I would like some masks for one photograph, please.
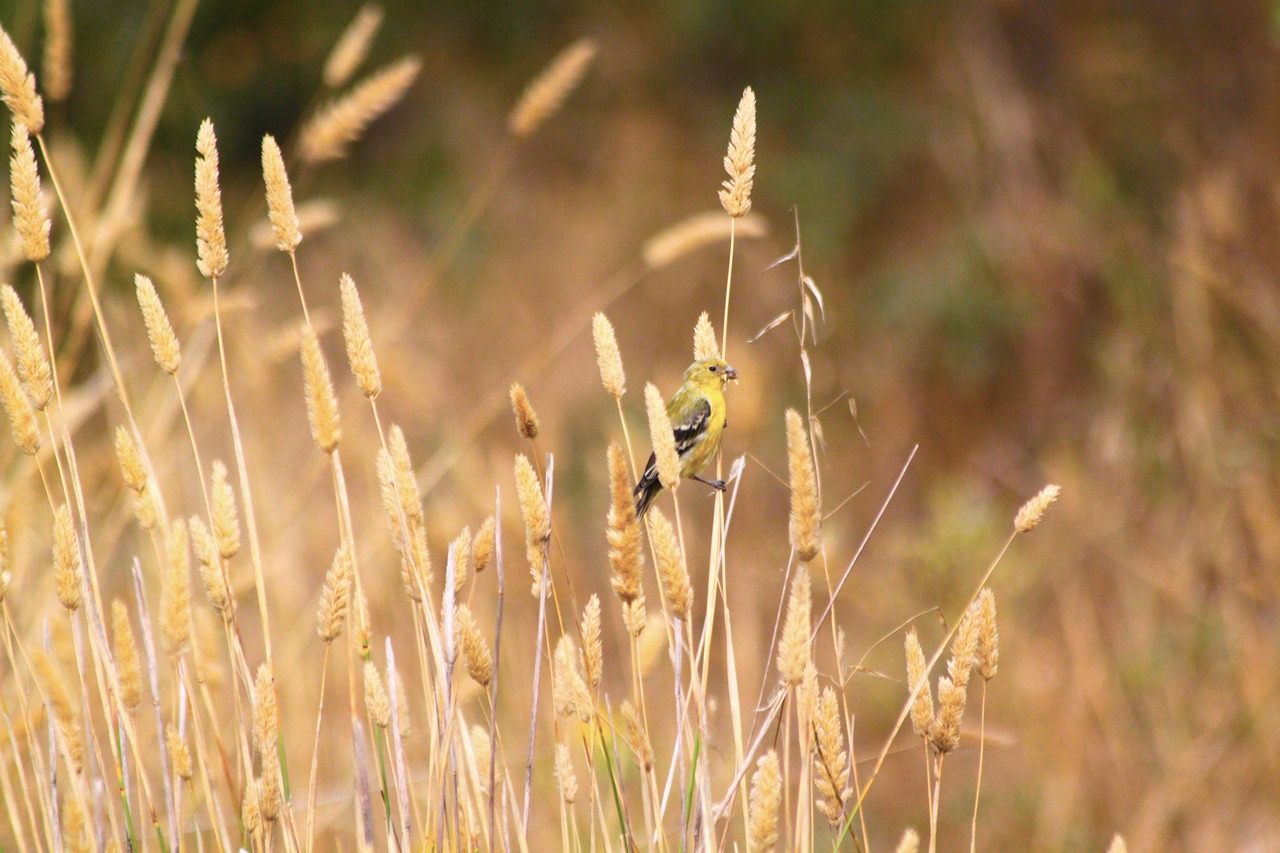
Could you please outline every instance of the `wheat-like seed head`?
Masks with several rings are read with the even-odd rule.
[[[769,231],[766,221],[762,217],[749,215],[737,220],[726,220],[723,213],[718,211],[695,214],[656,233],[641,246],[641,258],[650,269],[660,269],[703,247],[728,240],[732,229],[737,238],[757,238],[766,236]]]
[[[54,395],[50,364],[33,322],[16,292],[10,285],[6,284],[0,287],[0,302],[13,343],[18,374],[25,390],[34,407],[39,411],[45,410]]]
[[[608,393],[619,399],[625,394],[626,382],[622,361],[613,326],[603,313],[597,312],[593,317],[592,325],[593,337],[598,366],[603,386]]]
[[[984,680],[989,681],[997,674],[999,659],[999,641],[996,614],[996,604],[994,595],[990,588],[984,588],[978,597],[978,634],[977,669]]]
[[[789,529],[791,546],[802,561],[811,561],[819,554],[821,547],[821,522],[820,505],[816,476],[807,435],[801,415],[795,409],[788,409],[786,413],[787,448],[790,492],[790,514]]]
[[[937,752],[944,753],[952,751],[960,744],[960,726],[966,702],[966,690],[964,686],[954,683],[951,678],[944,676],[939,679],[938,686],[939,707],[930,732],[930,741]]]
[[[253,741],[255,750],[260,756],[267,753],[276,754],[279,719],[278,712],[278,700],[271,666],[265,662],[260,664],[256,672],[253,696]]]
[[[277,819],[282,805],[281,772],[278,753],[273,750],[269,753],[261,756],[262,774],[258,782],[258,802],[262,818],[270,823]]]
[[[69,796],[64,798],[61,810],[61,838],[63,849],[77,853],[89,853],[94,849],[86,833],[87,825],[85,810],[78,796]]]
[[[193,775],[192,760],[190,752],[185,740],[171,722],[166,727],[165,732],[166,742],[175,774],[184,781],[190,781]]]
[[[782,784],[780,764],[776,751],[770,750],[757,761],[757,768],[752,777],[748,825],[749,849],[754,852],[773,850],[778,840],[778,828],[779,810],[782,798]]]
[[[272,136],[266,135],[262,144],[262,163],[268,211],[277,250],[291,254],[303,239],[292,195],[292,191],[280,148]]]
[[[321,594],[317,617],[317,632],[324,643],[330,643],[340,635],[347,612],[353,575],[353,566],[349,549],[343,545],[336,553],[332,564],[326,575]]]
[[[550,536],[550,520],[545,498],[533,467],[526,456],[518,454],[515,463],[515,473],[518,499],[526,531],[526,554],[534,580],[534,595],[539,595],[546,546]]]
[[[44,94],[53,102],[63,102],[71,90],[72,71],[73,29],[68,0],[45,0],[43,5],[45,38],[42,68]]]
[[[681,467],[675,444],[674,431],[666,411],[665,404],[659,390],[651,383],[647,383],[645,390],[646,409],[651,440],[661,484],[669,490],[674,491],[680,484]]]
[[[382,677],[377,668],[371,661],[365,661],[363,668],[363,678],[366,707],[371,721],[380,728],[387,728],[391,722],[391,710],[390,701]]]
[[[510,390],[511,402],[518,432],[525,439],[532,440],[537,437],[539,430],[539,421],[523,386],[519,383],[512,383]]]
[[[421,70],[421,60],[415,56],[407,56],[366,78],[347,93],[321,108],[306,124],[301,133],[300,152],[303,163],[313,164],[340,159],[347,155],[351,144],[361,138],[370,124],[389,110],[402,98]]]
[[[396,712],[402,740],[407,740],[412,732],[412,727],[409,709],[408,697],[400,670],[396,669],[392,674],[394,680]]]
[[[1060,486],[1053,484],[1045,486],[1038,494],[1024,504],[1017,513],[1014,524],[1015,531],[1019,533],[1027,533],[1034,529],[1039,523],[1044,514],[1051,505],[1057,501],[1061,491]]]
[[[139,274],[134,276],[136,294],[142,313],[153,355],[158,366],[167,373],[175,376],[181,361],[181,349],[167,314],[163,307],[153,282],[146,276]]]
[[[142,674],[137,647],[126,606],[122,600],[117,598],[112,601],[112,648],[116,672],[120,686],[120,701],[127,712],[134,715],[137,711],[142,697]]]
[[[489,777],[488,770],[491,759],[491,747],[490,736],[487,729],[483,725],[473,724],[469,731],[469,736],[471,748],[474,755],[479,778],[479,786],[482,794],[488,795],[489,790]]]
[[[455,597],[459,596],[468,578],[468,570],[471,559],[472,536],[470,526],[465,526],[451,544],[455,555],[454,578]]]
[[[34,410],[30,401],[22,389],[20,380],[9,358],[0,353],[0,400],[8,416],[15,441],[24,453],[33,456],[40,450],[40,438]]]
[[[48,705],[52,710],[57,730],[69,753],[76,773],[80,773],[85,761],[86,751],[83,730],[81,726],[81,713],[75,705],[71,692],[56,669],[52,660],[42,648],[29,649],[31,664],[38,683]]]
[[[414,523],[412,529],[408,547],[402,555],[402,579],[409,595],[416,601],[421,601],[421,591],[430,589],[433,579],[433,567],[428,549],[425,530],[420,523]]]
[[[343,318],[343,333],[349,364],[358,386],[364,396],[372,400],[381,393],[382,385],[378,364],[372,345],[363,307],[354,281],[350,275],[343,273],[340,279],[340,290]]]
[[[259,790],[261,786],[260,780],[251,778],[245,786],[241,806],[241,820],[247,833],[251,836],[256,836],[262,829],[262,815],[259,800]]]
[[[485,571],[488,567],[493,558],[494,553],[496,524],[494,516],[490,515],[483,521],[474,538],[472,552],[473,568],[477,575]]]
[[[777,657],[777,666],[782,682],[786,685],[793,688],[800,684],[810,660],[810,638],[811,592],[807,568],[801,564],[797,569],[792,585]]]
[[[570,751],[568,745],[559,742],[556,746],[555,765],[555,775],[561,797],[566,804],[571,805],[576,801],[578,790],[578,784],[574,770]]]
[[[554,58],[544,71],[529,84],[513,108],[508,118],[508,128],[511,134],[518,139],[527,139],[548,119],[558,111],[566,98],[577,87],[596,53],[596,45],[590,38],[584,38],[570,45]]]
[[[566,635],[561,637],[557,644],[554,655],[553,697],[557,715],[563,720],[576,713],[582,723],[590,722],[594,715],[594,701],[579,669],[577,648],[571,637]]]
[[[906,634],[905,649],[909,691],[914,691],[925,677],[926,661],[916,630],[913,626]],[[912,706],[910,713],[913,729],[917,735],[928,738],[932,725],[934,712],[931,688],[926,679]]]
[[[423,513],[421,497],[404,433],[398,425],[392,425],[388,433],[388,450],[379,449],[377,456],[377,469],[384,511],[387,515],[393,540],[399,548],[403,548],[400,515],[409,523],[421,521]]]
[[[338,406],[329,371],[316,335],[312,327],[308,325],[302,328],[301,350],[308,419],[313,437],[319,447],[326,453],[332,453],[338,445],[341,435]]]
[[[161,632],[164,649],[169,656],[176,659],[189,647],[191,634],[189,541],[185,522],[179,519],[173,521],[167,543],[167,569],[162,580],[161,599]]]
[[[913,829],[907,828],[904,832],[894,852],[895,853],[918,853],[920,844],[920,838],[918,833]]]
[[[115,447],[124,480],[129,489],[135,492],[141,492],[147,488],[147,478],[136,443],[130,430],[124,424],[116,427],[115,436]]]
[[[27,129],[22,123],[14,122],[11,139],[12,153],[10,160],[10,177],[14,226],[20,235],[24,256],[30,261],[38,263],[48,257],[50,250],[49,238],[51,223],[45,211],[41,193],[41,185],[37,163]]]
[[[227,468],[221,460],[214,460],[212,467],[211,492],[213,513],[212,517],[213,531],[219,553],[223,559],[230,560],[238,553],[241,545],[240,529],[233,488],[229,482]]]
[[[647,772],[652,770],[654,758],[653,751],[647,731],[640,717],[633,704],[628,700],[624,700],[621,707],[621,711],[624,722],[624,738],[627,744],[634,754],[641,767]]]
[[[216,136],[211,120],[206,118],[199,128],[196,144],[198,156],[195,162],[195,185],[197,216],[196,222],[198,269],[204,278],[217,279],[224,274],[230,260],[226,242],[219,177],[219,159]]]
[[[734,117],[729,145],[723,164],[730,178],[723,182],[719,196],[722,206],[734,218],[743,217],[751,208],[751,194],[755,167],[754,162],[756,127],[756,102],[753,90],[749,86],[744,91]]]
[[[53,535],[53,556],[55,584],[58,599],[64,608],[72,613],[83,604],[81,583],[83,578],[83,570],[78,542],[68,505],[62,504],[55,513]]]
[[[43,130],[44,122],[43,101],[37,93],[34,75],[29,73],[27,65],[7,32],[0,25],[0,97],[12,112],[15,120],[23,125],[33,134],[38,134]]]
[[[948,674],[954,684],[962,688],[967,688],[971,671],[976,659],[978,639],[977,601],[963,614],[952,642],[952,654],[948,664]]]
[[[609,546],[609,557],[613,576],[611,582],[616,595],[625,605],[642,595],[643,555],[640,528],[631,494],[630,478],[622,446],[614,439],[608,448],[608,465],[611,501],[607,519],[606,535]]]
[[[383,20],[383,10],[375,3],[365,3],[336,42],[325,62],[322,77],[325,85],[332,90],[338,88],[346,83],[365,59],[369,47]]]
[[[229,623],[233,615],[230,605],[230,594],[215,536],[200,517],[193,515],[188,522],[190,539],[197,561],[197,569],[209,601],[218,612],[224,621]]]
[[[455,616],[457,640],[461,648],[465,666],[470,677],[482,687],[489,687],[493,673],[493,659],[488,645],[469,607],[464,604],[458,607]]]
[[[652,670],[665,646],[665,632],[659,643],[659,638],[651,630],[643,590],[634,600],[623,603],[623,615],[624,625],[631,636],[640,639],[640,648],[641,670],[646,673]],[[655,614],[655,619],[660,618]]]
[[[584,674],[587,683],[594,691],[599,688],[602,678],[603,652],[601,638],[601,603],[598,595],[592,594],[584,608],[579,627],[579,635],[583,646],[582,653]]]
[[[832,827],[839,827],[843,821],[845,803],[851,792],[848,788],[849,766],[838,699],[834,689],[828,686],[823,688],[818,700],[814,720],[815,737],[814,742],[815,785],[820,795],[818,806]]]
[[[11,586],[12,582],[12,573],[7,570],[0,570],[0,604],[4,601]]]
[[[721,358],[721,351],[708,313],[704,311],[700,315],[694,329],[694,360],[717,359]]]
[[[688,620],[692,606],[693,593],[686,564],[675,529],[658,507],[652,507],[649,514],[650,522],[649,527],[655,562],[664,591],[674,616],[682,620]]]

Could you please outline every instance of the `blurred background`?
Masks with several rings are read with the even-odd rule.
[[[804,374],[790,323],[747,341],[799,299],[795,263],[768,267],[801,237],[804,265],[825,298],[810,353],[813,410],[820,411],[826,552],[833,575],[845,568],[913,446],[921,448],[837,603],[850,658],[867,668],[847,683],[860,757],[876,754],[905,697],[900,635],[874,645],[915,615],[928,649],[954,617],[1008,534],[1015,509],[1047,481],[1063,484],[1063,500],[1032,535],[1019,538],[996,572],[1003,666],[991,685],[980,846],[990,850],[1100,851],[1118,830],[1135,850],[1280,850],[1280,224],[1280,7],[1274,3],[824,2],[382,3],[386,18],[365,68],[416,52],[424,69],[407,96],[340,160],[296,176],[295,197],[324,216],[299,248],[301,274],[342,394],[348,475],[369,546],[365,571],[386,564],[386,590],[372,592],[375,625],[393,634],[402,596],[377,502],[373,425],[347,375],[336,325],[340,272],[358,281],[384,372],[383,416],[404,428],[422,477],[433,552],[491,511],[495,486],[502,486],[513,562],[520,563],[510,461],[523,447],[506,410],[506,386],[523,382],[542,420],[539,450],[556,454],[555,519],[578,602],[598,591],[619,634],[605,556],[605,445],[619,433],[616,408],[599,386],[588,321],[600,309],[614,321],[628,374],[631,435],[643,436],[642,384],[675,390],[701,310],[721,326],[727,250],[721,242],[657,266],[640,258],[646,239],[716,203],[732,112],[745,85],[756,90],[759,124],[753,213],[765,235],[738,242],[727,349],[743,380],[731,390],[727,457],[749,454],[728,546],[743,694],[756,695],[787,561],[783,409],[806,406]],[[262,134],[296,142],[298,121],[324,97],[319,71],[356,3],[224,1],[199,4],[102,287],[154,445],[169,448],[169,499],[194,510],[200,498],[167,378],[154,376],[130,288],[135,271],[154,276],[195,364],[189,387],[209,451],[230,458],[210,344],[209,296],[194,267],[192,173],[196,127],[208,115],[217,127],[232,255],[230,343],[264,542],[283,603],[272,624],[285,655],[314,664],[311,606],[335,544],[326,460],[308,443],[296,357],[297,297],[286,258],[252,248],[247,233],[264,216],[259,159]],[[93,192],[96,154],[133,106],[169,11],[168,3],[75,3],[75,78],[67,104],[51,110],[50,133],[78,193]],[[525,85],[564,46],[587,35],[600,50],[580,88],[531,140],[512,145],[506,115]],[[884,850],[906,825],[928,825],[918,749],[905,736],[866,804],[872,840]],[[977,757],[972,738],[949,763],[941,816],[945,850],[965,842]],[[40,3],[0,0],[0,19],[39,72]],[[711,505],[693,486],[681,492],[701,601]],[[128,523],[114,461],[105,446],[85,467],[102,481],[90,511]],[[24,540],[20,459],[8,475],[15,554],[43,552],[44,539]],[[104,562],[122,568],[140,540],[122,531]],[[519,564],[510,620],[533,618]],[[4,278],[28,284],[31,273],[8,254]],[[82,428],[111,423],[111,401]],[[292,601],[307,602],[291,641]]]

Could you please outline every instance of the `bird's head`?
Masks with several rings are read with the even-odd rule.
[[[713,388],[721,388],[730,380],[735,380],[739,377],[737,371],[721,359],[717,358],[697,360],[685,372],[685,383],[696,387]]]

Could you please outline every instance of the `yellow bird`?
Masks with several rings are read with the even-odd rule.
[[[681,463],[681,477],[698,480],[720,491],[725,489],[725,482],[704,480],[698,475],[718,450],[727,420],[726,406],[723,390],[728,381],[739,378],[737,371],[720,358],[697,360],[685,371],[683,384],[666,404],[666,412],[673,428],[676,450]],[[655,455],[651,454],[643,474],[633,492],[638,516],[643,517],[653,499],[661,490]]]

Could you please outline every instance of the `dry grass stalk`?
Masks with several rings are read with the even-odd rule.
[[[960,726],[966,702],[966,687],[953,682],[951,678],[944,676],[939,679],[938,686],[939,707],[930,731],[930,741],[936,751],[943,754],[952,751],[960,744]]]
[[[641,248],[641,258],[650,269],[659,269],[677,261],[694,251],[706,246],[727,241],[733,228],[738,238],[746,237],[757,238],[766,236],[769,230],[763,217],[749,215],[739,220],[726,220],[722,212],[707,212],[691,216],[659,232],[647,240]]]
[[[621,707],[621,711],[624,722],[624,738],[628,746],[632,751],[641,767],[647,772],[653,768],[654,755],[648,734],[633,704],[628,700],[624,700]]]
[[[532,440],[537,437],[539,430],[539,421],[523,386],[519,383],[512,383],[510,390],[510,398],[518,432],[525,439]]]
[[[1057,501],[1061,491],[1060,486],[1053,484],[1045,486],[1038,494],[1024,504],[1016,515],[1014,525],[1016,533],[1027,533],[1034,529],[1039,523],[1044,514],[1051,505]]]
[[[776,751],[770,750],[757,761],[757,768],[752,778],[749,806],[748,837],[750,851],[768,851],[774,849],[778,839],[779,810],[782,799],[782,784],[780,764]]]
[[[619,399],[625,394],[626,382],[622,361],[613,326],[603,313],[597,312],[593,317],[592,325],[593,337],[598,366],[603,386],[608,393]]]
[[[168,317],[162,305],[155,287],[150,278],[139,274],[135,276],[135,287],[137,299],[141,309],[153,355],[157,365],[168,374],[175,376],[181,361],[181,349]]]
[[[121,690],[120,700],[125,709],[132,714],[137,712],[141,700],[142,690],[142,674],[137,647],[126,606],[122,600],[117,598],[112,601],[112,637],[114,662]]]
[[[214,460],[212,464],[211,490],[212,496],[212,518],[213,532],[219,553],[223,559],[230,560],[238,553],[241,545],[240,529],[233,488],[229,482],[227,468],[221,460]]]
[[[322,78],[326,86],[333,90],[345,84],[363,62],[374,37],[381,25],[384,17],[382,9],[374,3],[365,3],[336,42],[325,62]]]
[[[811,561],[819,554],[821,547],[821,519],[816,476],[807,435],[801,415],[795,409],[788,409],[785,416],[786,423],[788,463],[790,492],[790,513],[789,530],[791,546],[802,561]]]
[[[43,101],[37,93],[34,75],[29,73],[27,65],[7,32],[0,25],[0,97],[13,113],[15,120],[25,126],[30,133],[39,134],[43,130],[44,122]]]
[[[370,718],[378,728],[387,728],[391,722],[391,709],[390,700],[381,676],[376,666],[370,661],[365,661],[363,668],[363,678],[366,707]]]
[[[0,400],[8,416],[15,441],[24,453],[33,456],[39,451],[41,443],[34,410],[30,401],[22,389],[20,380],[12,364],[6,355],[0,354]]]
[[[578,790],[578,784],[573,767],[571,754],[569,748],[566,744],[560,743],[556,745],[555,766],[555,774],[560,794],[565,803],[571,805],[576,801]]]
[[[166,741],[175,775],[184,781],[190,781],[193,775],[192,758],[186,741],[171,723],[166,726],[165,733]]]
[[[353,566],[348,549],[344,546],[336,553],[332,564],[326,575],[321,594],[317,617],[317,632],[324,643],[329,644],[340,635],[347,612],[353,575]]]
[[[515,473],[518,497],[526,534],[526,554],[533,579],[533,595],[541,594],[541,581],[547,544],[550,536],[550,520],[545,498],[533,467],[526,456],[518,454],[515,463]]]
[[[994,595],[990,588],[984,588],[980,594],[977,605],[978,611],[978,644],[976,664],[979,673],[984,680],[989,681],[997,674],[999,661],[999,641],[996,614],[996,605]]]
[[[51,225],[43,204],[40,179],[37,163],[27,129],[22,123],[14,122],[11,139],[12,153],[10,160],[10,177],[14,226],[20,235],[24,256],[30,261],[39,263],[50,255],[49,237]]]
[[[469,607],[464,604],[458,607],[455,617],[458,642],[461,647],[464,664],[469,675],[477,684],[486,687],[491,683],[493,672],[493,659],[488,645]]]
[[[309,324],[302,328],[301,351],[308,418],[313,438],[322,451],[330,454],[337,448],[341,435],[338,406],[329,371],[314,330]]]
[[[817,806],[833,827],[839,827],[843,821],[845,803],[851,792],[848,788],[849,766],[838,699],[834,689],[830,686],[824,687],[818,700],[814,718],[815,742],[815,784],[820,795]]]
[[[612,440],[608,450],[608,464],[611,502],[607,518],[607,536],[612,577],[611,582],[615,593],[624,604],[634,601],[642,595],[643,555],[640,528],[631,494],[631,482],[623,449],[617,441]]]
[[[756,105],[754,91],[749,86],[744,91],[734,117],[729,145],[724,161],[724,166],[730,178],[722,183],[723,188],[719,193],[720,201],[726,212],[736,219],[743,216],[752,208],[750,198],[755,170],[754,162],[756,127]]]
[[[53,556],[55,584],[58,599],[62,606],[70,612],[77,610],[83,604],[82,593],[83,570],[79,547],[70,511],[65,504],[59,507],[55,514],[53,534]]]
[[[513,136],[519,139],[529,138],[548,119],[558,111],[566,98],[578,85],[596,53],[596,45],[590,38],[584,38],[570,45],[557,55],[542,73],[529,84],[513,108],[508,118],[508,129]]]
[[[777,666],[782,682],[793,689],[801,683],[810,660],[810,650],[811,588],[807,570],[803,565],[798,568],[792,583],[783,630],[778,648]]]
[[[694,360],[717,359],[721,358],[721,351],[713,328],[708,313],[704,311],[700,315],[694,330]]]
[[[56,669],[51,658],[43,649],[36,648],[30,651],[31,664],[39,687],[52,712],[59,736],[65,745],[75,773],[80,774],[87,754],[81,722],[81,715],[74,702],[70,691]]]
[[[73,31],[69,0],[45,0],[43,7],[45,38],[42,68],[44,93],[53,103],[65,100],[71,89],[72,81]]]
[[[933,724],[934,712],[931,688],[925,676],[927,662],[915,628],[911,627],[906,634],[905,649],[909,691],[914,692],[919,683],[924,682],[912,705],[910,713],[913,729],[917,735],[928,737]]]
[[[12,573],[7,570],[0,570],[0,604],[4,601],[11,586],[12,582]]]
[[[182,520],[174,520],[167,542],[167,566],[162,580],[161,603],[161,632],[164,649],[171,658],[178,658],[190,645],[191,633],[189,544],[186,526]]]
[[[495,518],[491,514],[483,521],[474,538],[472,548],[472,558],[474,571],[477,575],[484,572],[493,560],[495,539]]]
[[[920,838],[918,833],[913,829],[908,828],[904,832],[894,852],[895,853],[918,853],[920,845]]]
[[[688,571],[675,529],[659,508],[654,507],[649,512],[650,522],[649,529],[654,552],[654,557],[665,594],[674,616],[682,620],[688,620],[692,605],[693,595]]]
[[[659,478],[664,488],[673,491],[679,486],[681,470],[679,457],[676,450],[674,432],[665,407],[665,403],[658,389],[651,383],[647,383],[645,390],[646,407],[650,436],[659,474]]]
[[[292,195],[292,191],[280,149],[274,138],[268,134],[262,142],[262,163],[269,217],[272,227],[276,249],[291,254],[303,239]]]
[[[277,750],[279,723],[278,699],[271,667],[267,662],[258,667],[255,680],[252,724],[255,750],[259,757],[262,776],[257,789],[257,802],[262,818],[268,821],[274,820],[278,815],[281,802],[279,756]]]
[[[598,690],[602,679],[603,652],[601,638],[601,603],[598,595],[593,594],[589,599],[583,611],[579,626],[579,634],[583,647],[582,651],[583,667],[586,681],[593,690]]]
[[[301,133],[300,152],[303,162],[312,164],[340,159],[348,155],[350,144],[361,138],[370,124],[389,110],[402,98],[421,70],[421,60],[415,56],[408,56],[369,76],[345,95],[327,104],[308,121]]]
[[[18,375],[25,390],[34,407],[39,411],[44,411],[53,397],[53,384],[50,364],[33,322],[16,292],[10,285],[6,284],[0,287],[0,301],[13,344]]]
[[[195,183],[197,215],[196,231],[197,235],[197,266],[202,276],[209,279],[217,279],[225,273],[229,260],[223,221],[223,214],[219,178],[219,159],[216,136],[211,120],[206,118],[198,131],[196,146],[198,154],[195,165]]]
[[[340,279],[340,291],[342,307],[344,340],[349,363],[358,387],[366,398],[373,400],[381,393],[382,383],[378,364],[372,345],[363,307],[354,281],[350,275],[343,273]]]

